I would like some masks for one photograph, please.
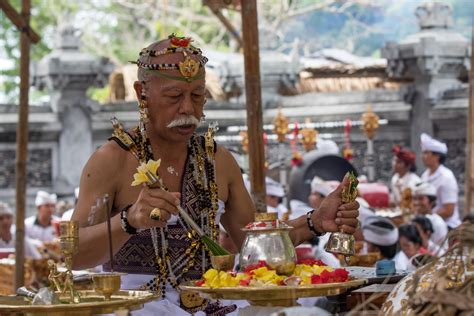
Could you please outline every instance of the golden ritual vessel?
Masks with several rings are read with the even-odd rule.
[[[331,233],[330,237],[325,247],[326,251],[336,254],[341,254],[345,256],[351,256],[355,254],[355,239],[353,235],[342,232],[334,232],[336,233]],[[352,172],[348,174],[349,178],[349,183],[348,187],[342,190],[342,202],[347,203],[355,201],[357,194],[357,190],[358,180]]]
[[[0,315],[71,315],[87,315],[113,313],[119,310],[131,311],[141,309],[145,303],[156,300],[159,296],[149,291],[120,291],[120,274],[115,273],[97,274],[92,275],[95,290],[77,290],[74,284],[72,268],[73,255],[77,252],[79,236],[78,232],[79,228],[77,221],[61,221],[59,227],[59,235],[61,252],[65,259],[66,270],[61,272],[56,263],[51,260],[47,263],[50,269],[49,278],[50,288],[42,288],[36,293],[20,287],[17,292],[20,296],[0,296]]]

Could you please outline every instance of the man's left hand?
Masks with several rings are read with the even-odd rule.
[[[346,176],[343,181],[336,190],[330,193],[322,202],[319,208],[313,213],[312,218],[314,224],[317,230],[323,233],[328,232],[343,232],[353,234],[359,226],[358,215],[359,203],[356,201],[344,204],[342,203],[341,195],[343,188],[349,185],[349,178]]]

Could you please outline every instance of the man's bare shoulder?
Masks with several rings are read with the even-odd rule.
[[[240,168],[233,156],[225,147],[218,145],[215,156],[216,164],[217,171],[219,175],[227,175],[231,179],[234,177],[240,177],[241,173]]]
[[[127,156],[131,154],[122,148],[114,141],[108,141],[96,150],[92,155],[86,165],[85,170],[95,169],[99,169],[103,172],[110,170],[116,170],[116,167],[121,166],[125,164],[127,160]]]

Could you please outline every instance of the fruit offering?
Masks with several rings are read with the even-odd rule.
[[[195,285],[200,286],[214,288],[246,286],[256,287],[271,286],[292,286],[318,284],[329,283],[344,282],[349,280],[349,274],[347,270],[343,269],[335,269],[324,264],[322,261],[313,259],[303,259],[298,262],[294,271],[293,275],[289,276],[279,275],[262,260],[255,264],[247,267],[242,272],[230,271],[219,271],[215,269],[210,269],[205,272],[202,279],[195,282]]]

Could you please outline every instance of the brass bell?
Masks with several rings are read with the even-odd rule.
[[[351,256],[355,254],[355,239],[353,235],[341,232],[335,232],[331,234],[329,240],[325,246],[325,250],[332,253],[337,254],[341,254],[347,256]]]

